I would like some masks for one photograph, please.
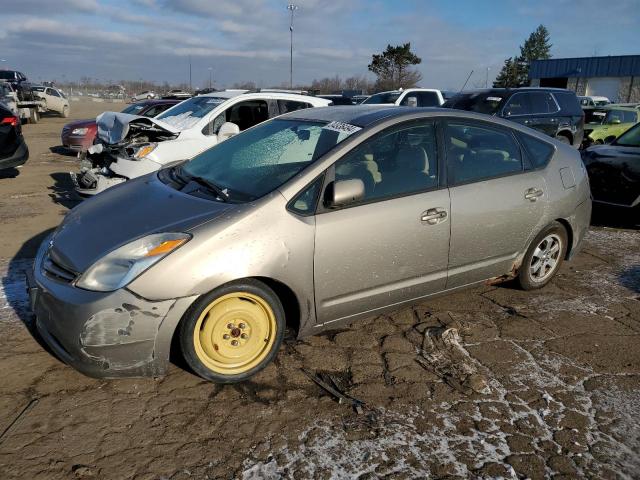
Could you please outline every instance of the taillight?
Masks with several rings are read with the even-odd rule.
[[[14,127],[15,127],[19,124],[19,120],[18,117],[14,116],[10,116],[2,119],[0,122],[3,125],[8,124]]]

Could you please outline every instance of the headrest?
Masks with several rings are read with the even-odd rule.
[[[396,167],[398,170],[415,172],[424,172],[428,171],[428,157],[423,147],[415,146],[404,146],[396,153]]]

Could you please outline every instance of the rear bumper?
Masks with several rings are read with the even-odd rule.
[[[10,156],[5,158],[0,159],[0,170],[5,169],[14,168],[18,166],[22,165],[26,163],[29,157],[29,151],[27,145],[21,137],[18,147],[14,153]]]
[[[64,147],[74,151],[85,151],[92,145],[95,138],[95,133],[91,135],[88,134],[83,136],[73,135],[61,135],[61,142]]]
[[[171,342],[174,330],[182,316],[192,301],[193,297],[160,301],[148,301],[125,289],[109,292],[94,292],[81,289],[67,283],[49,278],[42,270],[42,259],[47,250],[49,239],[46,239],[39,251],[32,271],[27,272],[27,288],[32,309],[36,317],[37,330],[44,341],[62,361],[88,376],[99,378],[153,376],[165,375],[168,367]]]

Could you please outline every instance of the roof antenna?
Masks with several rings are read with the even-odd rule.
[[[471,71],[465,82],[462,87],[459,91],[459,93],[463,91],[468,82],[470,78],[474,72],[474,70],[471,70]]]

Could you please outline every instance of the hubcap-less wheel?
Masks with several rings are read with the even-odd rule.
[[[534,251],[531,260],[529,268],[530,275],[533,281],[538,282],[543,282],[554,273],[560,259],[560,254],[562,250],[562,239],[556,234],[551,234],[543,238]]]
[[[204,309],[197,320],[193,333],[194,348],[199,360],[208,368],[217,373],[225,375],[241,374],[259,365],[267,356],[271,350],[276,339],[277,327],[275,314],[267,302],[259,296],[246,292],[237,292],[220,296]]]

